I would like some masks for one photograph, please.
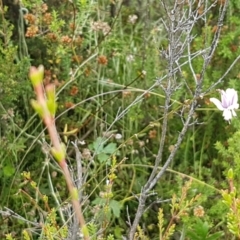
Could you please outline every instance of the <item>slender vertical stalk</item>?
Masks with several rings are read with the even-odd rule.
[[[74,185],[73,181],[66,162],[65,157],[65,150],[63,146],[60,141],[60,140],[55,124],[55,120],[56,102],[54,85],[49,85],[45,87],[47,97],[45,96],[43,87],[42,83],[43,77],[43,66],[38,67],[40,68],[31,67],[29,76],[31,80],[37,97],[37,101],[32,100],[32,104],[36,112],[38,112],[46,126],[50,136],[51,141],[53,146],[52,149],[52,153],[55,158],[58,162],[63,172],[69,192],[71,197],[73,208],[77,218],[85,240],[90,240],[88,231],[82,211],[77,189]]]

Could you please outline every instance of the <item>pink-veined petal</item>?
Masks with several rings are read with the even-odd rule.
[[[236,90],[234,89],[230,89],[230,88],[226,90],[226,95],[228,104],[228,108],[230,105],[233,105],[237,104],[238,100],[238,95]]]
[[[218,109],[222,111],[225,109],[222,104],[218,99],[214,98],[210,98],[210,101],[215,104]]]
[[[234,90],[234,92],[232,98],[232,104],[234,105],[238,103],[238,96],[237,91]]]
[[[226,108],[224,109],[228,108],[230,104],[229,103],[229,99],[227,94],[228,93],[223,90],[221,90],[221,101],[223,108]]]

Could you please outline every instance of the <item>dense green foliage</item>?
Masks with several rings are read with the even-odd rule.
[[[131,0],[127,1],[87,0],[60,1],[22,0],[22,6],[11,4],[7,1],[0,1],[0,116],[1,120],[0,169],[0,239],[66,239],[71,229],[72,220],[69,196],[61,170],[51,154],[49,136],[44,125],[29,103],[34,94],[28,75],[30,66],[43,65],[45,69],[44,86],[54,82],[56,88],[58,109],[56,115],[56,126],[62,141],[66,146],[68,164],[74,180],[80,187],[84,215],[92,239],[121,239],[126,236],[129,229],[129,221],[134,219],[142,187],[151,173],[158,150],[162,129],[165,94],[160,86],[152,87],[159,78],[167,73],[168,67],[164,54],[168,47],[168,34],[161,20],[167,17],[161,4],[155,0],[141,1]],[[199,123],[190,126],[172,163],[158,183],[147,200],[147,209],[142,216],[135,239],[185,239],[198,240],[233,239],[240,236],[240,232],[233,227],[240,225],[240,213],[234,212],[233,203],[239,205],[238,191],[240,184],[239,148],[240,122],[236,117],[229,125],[209,101],[209,97],[218,96],[216,89],[233,88],[240,92],[239,69],[236,64],[229,72],[220,84],[200,99],[194,117]],[[227,72],[229,67],[240,54],[239,45],[240,5],[238,0],[233,0],[229,2],[218,45],[211,61],[205,72],[203,89],[206,90]],[[173,148],[182,125],[179,113],[185,108],[183,115],[187,117],[187,107],[193,99],[187,86],[181,84],[171,100],[171,110],[168,114],[168,124],[161,168]],[[194,27],[194,39],[191,43],[192,50],[198,51],[210,44],[217,29],[218,15],[224,0],[219,0],[206,14],[207,21],[200,20]],[[203,58],[200,54],[191,63],[197,74],[194,77],[189,65],[184,66],[182,72],[177,75],[177,81],[182,82],[186,81],[190,90],[194,90],[194,78],[200,77]],[[229,188],[229,168],[234,170],[234,185],[237,190],[231,196],[231,200],[227,201],[230,193],[222,191]],[[80,184],[78,153],[81,153],[81,174],[84,176]],[[238,218],[232,220],[231,215],[233,211]],[[204,10],[203,6],[198,8],[199,12]]]

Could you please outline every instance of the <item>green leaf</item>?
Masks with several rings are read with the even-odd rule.
[[[206,239],[208,234],[209,228],[208,224],[207,222],[203,222],[199,219],[198,218],[195,224],[192,228],[192,230],[189,230],[187,234],[188,238],[189,236],[191,240],[202,240]]]
[[[102,198],[97,197],[95,200],[94,199],[92,203],[93,205],[97,205],[104,206],[105,205],[107,200]]]
[[[106,162],[108,159],[109,157],[110,156],[104,153],[100,153],[99,155],[98,153],[98,160],[102,163]]]
[[[114,237],[111,233],[109,236],[108,234],[107,240],[114,240]]]
[[[192,240],[201,240],[201,239],[195,232],[191,231],[190,230],[187,234],[188,237]]]
[[[205,239],[208,240],[216,240],[220,239],[221,236],[224,236],[224,233],[222,232],[219,232],[212,234]]]
[[[8,166],[3,167],[3,174],[7,177],[11,177],[15,172],[15,168],[11,165],[6,165]]]
[[[115,226],[114,229],[114,234],[117,239],[121,239],[122,234],[126,231],[125,230],[119,226]]]
[[[97,154],[101,153],[103,150],[103,146],[104,138],[98,137],[93,143],[91,146],[96,153]]]
[[[118,218],[120,217],[121,204],[117,201],[115,200],[111,200],[109,205],[113,212],[113,215]]]
[[[116,151],[117,147],[116,143],[109,143],[103,150],[104,153],[108,154],[112,154]]]
[[[208,233],[209,227],[207,222],[203,222],[199,219],[198,218],[196,225],[194,227],[196,233],[204,239],[207,237]]]

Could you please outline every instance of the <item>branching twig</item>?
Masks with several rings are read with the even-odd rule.
[[[208,66],[215,51],[219,40],[223,20],[227,10],[228,1],[225,2],[220,9],[218,24],[218,28],[210,46],[205,46],[205,49],[193,54],[191,51],[190,45],[193,39],[191,35],[192,29],[199,19],[206,19],[206,15],[216,2],[207,7],[205,2],[202,0],[198,2],[197,10],[193,10],[195,1],[188,1],[189,9],[189,14],[179,5],[184,3],[176,0],[172,10],[167,6],[166,2],[163,0],[161,2],[168,20],[163,22],[164,26],[168,33],[169,46],[164,56],[168,62],[167,86],[165,90],[165,101],[163,117],[162,130],[158,152],[153,169],[148,180],[141,190],[138,207],[133,223],[131,225],[129,233],[129,240],[133,240],[138,225],[141,217],[145,209],[145,205],[148,194],[156,185],[156,184],[166,171],[170,164],[173,160],[178,150],[189,127],[192,123],[192,119],[194,115],[197,104],[197,100],[201,93],[204,76],[207,66]],[[168,111],[170,104],[171,95],[176,91],[179,84],[176,80],[177,70],[181,72],[181,64],[179,64],[179,60],[183,58],[184,51],[187,51],[187,63],[189,66],[196,84],[196,88],[193,92],[193,98],[191,102],[187,118],[183,121],[183,125],[173,149],[167,159],[160,171],[158,172],[159,165],[162,161],[163,153],[165,142],[168,123]],[[192,63],[193,55],[198,55],[204,53],[204,59],[200,76],[200,79],[197,79]],[[198,8],[205,3],[205,9],[202,14],[198,15]],[[176,46],[180,45],[180,51]],[[237,58],[235,62],[239,59]]]

